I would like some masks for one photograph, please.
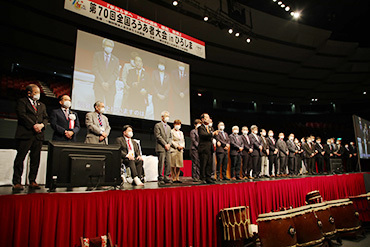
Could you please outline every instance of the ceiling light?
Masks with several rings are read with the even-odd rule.
[[[198,96],[201,97],[203,95],[200,93],[198,93]]]
[[[300,13],[296,12],[291,12],[294,14],[290,14],[296,19],[298,19],[300,17]]]
[[[240,35],[239,31],[238,33],[237,31],[235,34],[236,37],[239,37]]]
[[[285,9],[285,11],[289,11],[290,9],[290,7],[288,5]]]
[[[283,4],[282,3],[281,8],[284,8],[285,6],[285,4]]]
[[[280,1],[279,0],[278,5],[281,5],[283,3]]]
[[[362,93],[365,95],[368,93],[365,91]]]
[[[209,19],[209,17],[208,16],[204,16],[203,20],[204,18],[204,21],[208,21]]]
[[[252,42],[251,41],[251,38],[247,38],[246,41],[248,43]]]
[[[273,0],[273,2],[276,2],[278,0]]]
[[[233,33],[233,29],[231,28],[228,30],[229,34],[232,34]]]
[[[177,6],[178,5],[178,1],[173,1],[172,5],[173,3],[173,6]]]

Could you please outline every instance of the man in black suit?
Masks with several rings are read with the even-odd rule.
[[[39,102],[40,96],[40,88],[34,84],[29,84],[26,88],[27,97],[22,98],[18,100],[16,111],[18,119],[17,127],[15,136],[17,148],[17,154],[14,161],[13,186],[13,191],[20,191],[25,188],[21,185],[21,178],[23,171],[23,162],[29,150],[30,152],[30,160],[29,183],[30,189],[38,189],[40,188],[36,181],[40,161],[40,157],[45,128],[48,122],[48,116],[46,111],[46,107],[43,103]]]
[[[321,138],[319,137],[316,138],[315,150],[317,151],[316,154],[316,158],[318,173],[323,173],[324,167],[324,158],[325,152],[324,147],[321,142]]]
[[[213,184],[214,182],[212,179],[212,166],[213,162],[212,160],[213,144],[212,142],[213,136],[218,134],[218,130],[213,132],[211,130],[208,126],[210,119],[209,115],[207,113],[203,113],[200,118],[202,122],[201,126],[198,129],[199,141],[198,150],[200,161],[200,168],[201,180],[205,183]]]
[[[279,151],[279,155],[278,153],[279,158],[279,162],[278,175],[276,176],[287,176],[287,172],[286,171],[289,153],[289,151],[286,143],[284,140],[284,133],[279,133],[279,138],[277,142],[276,146]]]
[[[330,160],[333,156],[334,155],[333,152],[334,151],[331,144],[331,139],[327,139],[327,143],[323,146],[324,148],[324,158],[326,171],[330,171],[331,167],[330,166]]]
[[[298,173],[298,169],[296,159],[298,158],[296,158],[298,151],[298,147],[295,145],[294,140],[294,134],[290,134],[286,143],[289,151],[288,159],[288,163],[289,175],[297,175]]]
[[[358,162],[357,149],[357,147],[356,147],[354,142],[350,142],[349,148],[350,150],[351,155],[352,153],[352,157],[350,158],[351,162],[351,170],[349,170],[353,172],[357,171],[358,165],[357,167]]]
[[[261,153],[263,149],[262,143],[262,139],[257,135],[258,133],[258,128],[256,125],[252,125],[251,128],[251,132],[252,132],[249,136],[250,139],[253,147],[253,152],[251,153],[252,159],[252,164],[253,170],[252,172],[253,176],[251,177],[258,177],[260,176],[261,168]]]
[[[311,175],[314,173],[316,173],[315,164],[315,156],[316,154],[315,149],[315,145],[313,145],[313,144],[310,137],[307,137],[306,139],[306,143],[303,144],[302,148],[303,148],[307,166],[308,174]]]
[[[113,107],[114,97],[116,89],[116,85],[115,83],[119,76],[119,59],[115,56],[112,53],[114,46],[114,41],[107,39],[103,39],[102,44],[103,51],[95,52],[92,63],[92,71],[95,76],[95,79],[93,87],[95,96],[95,101],[100,101],[105,103],[107,113],[111,113],[113,111]]]
[[[224,123],[220,122],[218,125],[219,134],[215,136],[216,142],[216,157],[217,161],[216,174],[216,179],[221,180],[220,171],[221,168],[222,170],[222,179],[225,180],[230,180],[226,177],[226,173],[228,162],[228,151],[230,148],[230,140],[228,134],[224,131],[225,127]]]
[[[192,162],[192,177],[194,182],[199,182],[200,180],[200,164],[198,150],[199,141],[198,128],[201,124],[202,123],[200,119],[196,119],[194,122],[194,130],[193,128],[190,132],[191,146],[190,151],[190,155]]]
[[[116,139],[116,143],[120,145],[121,153],[121,159],[123,163],[126,167],[130,167],[131,175],[133,179],[132,185],[142,186],[145,185],[140,181],[143,176],[143,161],[139,147],[138,143],[134,140],[132,140],[133,135],[133,131],[132,126],[128,125],[124,125],[122,130],[123,132],[123,136]]]
[[[277,156],[279,151],[277,147],[276,146],[276,141],[274,137],[274,134],[272,130],[269,130],[268,135],[267,142],[269,146],[269,153],[268,157],[269,163],[269,175],[272,176],[272,177],[277,175],[278,171]]]
[[[178,62],[176,70],[172,71],[171,77],[171,81],[173,92],[172,104],[173,108],[174,111],[181,108],[185,112],[189,111],[187,110],[189,109],[184,109],[190,107],[188,106],[189,98],[189,76],[188,72],[184,63],[180,62]]]
[[[67,95],[62,95],[59,99],[59,103],[61,107],[53,110],[50,116],[50,122],[51,126],[54,131],[52,139],[56,141],[71,141],[76,142],[76,136],[80,129],[80,124],[79,119],[77,113],[70,111],[71,103],[71,98]]]
[[[251,155],[253,151],[253,145],[248,135],[248,128],[247,126],[243,126],[242,129],[242,134],[241,138],[243,142],[242,159],[242,164],[243,162],[242,168],[244,179],[253,179],[253,178],[250,174],[250,173],[252,170],[252,157]]]
[[[351,162],[350,164],[352,156],[352,155],[348,144],[345,144],[343,150],[343,154],[342,158],[343,164],[344,167],[346,172],[350,172],[351,170]]]
[[[158,63],[158,69],[153,71],[152,74],[152,89],[154,113],[155,116],[158,116],[163,109],[167,109],[169,107],[169,103],[170,79],[169,75],[166,71],[165,61],[164,59],[160,59]]]
[[[239,127],[237,126],[233,126],[232,129],[232,133],[230,136],[230,154],[231,162],[230,175],[232,180],[243,179],[240,174],[241,162],[241,154],[244,148],[242,139],[240,135],[239,134]]]

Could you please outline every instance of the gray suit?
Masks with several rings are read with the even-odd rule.
[[[155,151],[156,151],[159,160],[158,165],[158,181],[165,180],[169,180],[170,170],[170,161],[171,163],[170,151],[166,151],[165,149],[165,145],[167,144],[171,144],[172,136],[171,131],[171,127],[167,124],[166,123],[164,128],[164,122],[160,122],[154,125],[154,135],[156,139]],[[163,166],[164,168],[164,178],[162,174],[163,168]]]
[[[87,133],[85,141],[85,143],[102,144],[108,144],[108,137],[106,137],[103,141],[99,141],[99,138],[102,132],[106,132],[109,137],[109,135],[111,128],[109,124],[108,118],[102,114],[101,115],[102,126],[101,127],[98,118],[98,113],[94,112],[90,112],[86,114],[86,119],[85,121],[87,129]]]

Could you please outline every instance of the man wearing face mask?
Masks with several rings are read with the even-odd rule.
[[[356,147],[354,142],[350,142],[349,148],[350,150],[351,155],[352,153],[352,157],[350,159],[351,166],[351,170],[349,170],[353,172],[357,171],[358,163],[357,151],[357,147]]]
[[[325,152],[324,147],[321,142],[321,138],[319,137],[317,137],[316,140],[315,148],[317,152],[316,156],[315,156],[317,164],[318,173],[321,174],[323,173],[324,167],[324,160]]]
[[[216,176],[218,180],[221,180],[220,171],[221,168],[222,172],[222,179],[225,180],[230,180],[226,177],[226,173],[228,161],[228,151],[230,148],[230,140],[228,134],[223,130],[225,130],[225,126],[223,122],[220,122],[218,125],[219,134],[215,137],[217,143],[216,144],[216,155],[217,161]]]
[[[194,182],[199,182],[200,180],[200,164],[198,152],[199,139],[198,130],[197,130],[201,125],[201,120],[199,119],[195,119],[194,124],[194,130],[193,128],[190,132],[191,146],[190,151],[190,155],[192,162],[192,177]]]
[[[114,41],[107,39],[103,39],[102,44],[103,51],[95,52],[92,63],[92,71],[95,76],[94,87],[95,101],[101,101],[106,104],[109,113],[113,107],[114,97],[116,89],[115,88],[115,83],[119,76],[119,59],[115,56],[112,53],[114,46]]]
[[[188,105],[189,91],[189,76],[184,63],[180,62],[178,62],[177,67],[177,69],[172,71],[171,78],[172,87],[174,94],[172,101],[173,101],[173,106],[174,110],[186,107]],[[182,109],[186,112],[188,110],[186,109]]]
[[[327,171],[329,171],[331,169],[330,164],[330,159],[333,158],[334,154],[333,153],[334,151],[331,144],[331,139],[327,139],[327,143],[324,146],[324,152],[325,150],[324,156],[325,166]]]
[[[80,129],[80,125],[77,113],[70,110],[71,104],[71,100],[68,95],[64,95],[59,98],[59,103],[61,107],[53,110],[50,116],[50,124],[54,131],[52,139],[56,141],[71,141],[76,142],[76,136]]]
[[[17,127],[15,136],[17,153],[14,161],[13,186],[13,190],[18,192],[25,188],[21,185],[21,178],[23,171],[23,162],[29,150],[30,153],[29,189],[39,189],[40,188],[36,181],[40,160],[41,149],[44,138],[44,131],[48,121],[48,116],[46,111],[46,107],[43,103],[39,102],[40,96],[40,88],[34,84],[29,84],[26,88],[27,97],[22,98],[18,100],[16,111],[18,119]]]
[[[171,157],[170,152],[172,137],[171,128],[168,123],[170,115],[168,111],[163,111],[161,114],[162,121],[154,125],[154,135],[156,139],[156,143],[155,150],[157,154],[158,158],[158,184],[163,185],[166,183],[171,183],[170,177]],[[164,177],[162,174],[164,168]]]
[[[276,146],[279,151],[278,158],[279,156],[279,161],[278,174],[280,175],[276,175],[279,177],[280,176],[287,176],[287,172],[286,170],[288,161],[289,151],[289,150],[285,141],[284,140],[284,133],[279,133],[279,138],[277,142]]]
[[[200,169],[201,179],[203,183],[213,184],[214,180],[212,178],[212,166],[213,160],[212,162],[213,145],[212,140],[214,136],[218,135],[219,131],[217,130],[213,132],[211,128],[208,125],[210,121],[210,117],[207,113],[203,113],[200,118],[202,122],[201,126],[198,127],[199,142],[198,149],[199,156],[200,160]]]
[[[266,131],[265,129],[261,129],[260,133],[262,142],[262,151],[260,152],[261,156],[261,176],[264,177],[269,177],[268,170],[269,170],[268,166],[268,162],[269,148],[266,138]]]
[[[154,114],[156,116],[158,116],[162,110],[168,108],[169,106],[168,98],[169,94],[170,87],[169,82],[169,74],[165,71],[166,67],[166,65],[165,60],[161,58],[158,63],[158,69],[154,70],[152,73],[152,86]]]
[[[143,161],[138,143],[132,139],[133,135],[133,131],[132,126],[128,125],[124,125],[122,130],[123,136],[116,138],[116,143],[120,145],[121,154],[121,158],[122,162],[125,166],[130,168],[131,174],[133,180],[132,185],[143,186],[143,184],[140,179],[143,175]]]
[[[111,128],[109,124],[108,118],[104,115],[103,114],[105,111],[105,106],[103,102],[98,101],[94,104],[94,108],[95,110],[96,111],[87,113],[85,121],[87,129],[87,133],[85,141],[85,143],[99,144],[103,144],[108,145],[108,137],[110,133]]]
[[[230,136],[230,150],[231,166],[230,170],[231,176],[231,180],[237,180],[237,179],[241,180],[244,178],[240,175],[241,161],[241,154],[244,148],[243,143],[243,142],[240,135],[239,134],[239,127],[237,126],[233,126],[232,129],[232,133]]]
[[[251,128],[250,127],[252,133],[249,136],[253,146],[253,151],[251,154],[252,157],[253,177],[260,177],[261,165],[261,154],[263,149],[262,142],[262,138],[257,135],[258,133],[258,128],[256,125],[252,125]]]
[[[288,138],[287,145],[289,152],[288,159],[288,163],[289,175],[293,176],[298,174],[297,161],[296,163],[297,156],[296,158],[298,151],[298,147],[295,145],[294,140],[294,134],[290,134]]]
[[[212,166],[211,179],[215,181],[216,181],[215,177],[216,171],[216,146],[217,142],[214,135],[214,137],[212,139],[213,148],[212,151]],[[213,123],[213,121],[211,117],[209,120],[208,126],[212,133],[214,132]]]
[[[253,179],[253,178],[250,174],[250,173],[252,170],[252,158],[251,154],[253,151],[253,145],[248,135],[248,128],[247,126],[243,126],[242,129],[242,134],[241,138],[243,142],[242,159],[242,168],[243,178],[246,179]]]
[[[278,149],[276,146],[276,141],[274,137],[274,132],[271,130],[269,130],[268,135],[267,142],[269,146],[269,153],[268,157],[269,163],[269,175],[272,177],[276,176],[278,173],[279,172],[278,167],[277,161]]]
[[[315,151],[315,147],[312,142],[310,137],[306,137],[306,142],[302,147],[304,151],[308,174],[311,175],[316,172],[315,165],[315,157],[316,153]]]

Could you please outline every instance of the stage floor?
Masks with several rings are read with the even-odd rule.
[[[57,188],[55,192],[49,192],[49,189],[44,186],[45,185],[40,185],[41,189],[35,190],[30,190],[26,185],[24,190],[20,192],[12,192],[12,185],[5,185],[0,187],[0,195],[22,194],[45,193],[77,193],[100,192],[110,190],[114,190],[116,189],[110,186],[105,186],[97,189],[91,190],[86,187],[76,187],[71,190],[61,187],[62,188]],[[134,186],[128,183],[125,183],[115,190],[136,190],[168,188],[174,188],[194,186],[202,186],[213,185],[211,184],[204,184],[200,182],[193,182],[192,177],[180,177],[181,183],[176,183],[161,185],[161,186],[156,182],[147,182],[142,186]],[[241,180],[231,181],[233,180],[225,181],[226,180],[219,181],[215,181],[215,184],[221,185],[224,184],[233,184],[253,182],[274,181],[278,181],[290,179],[297,179],[313,177],[319,177],[332,176],[336,174],[318,174],[316,175],[305,175],[282,177],[272,177]],[[352,173],[342,173],[345,174],[354,174]]]
[[[221,209],[240,206],[248,206],[251,222],[255,224],[259,214],[290,207],[296,208],[305,205],[305,194],[318,189],[325,201],[340,199],[365,194],[366,190],[363,173],[352,173],[350,174],[303,176],[292,178],[266,178],[250,181],[224,182],[208,185],[193,182],[189,179],[184,179],[184,183],[168,185],[161,187],[155,182],[147,183],[141,188],[125,184],[122,190],[105,190],[86,192],[86,188],[76,188],[71,192],[67,192],[65,188],[58,188],[56,193],[47,193],[47,189],[43,188],[39,190],[31,191],[26,190],[21,193],[14,195],[10,186],[0,188],[0,242],[5,246],[54,246],[58,247],[73,246],[77,247],[81,236],[92,237],[110,233],[114,242],[119,246],[162,247],[187,247],[194,246],[208,247],[220,246],[222,235],[220,229],[219,213]]]

